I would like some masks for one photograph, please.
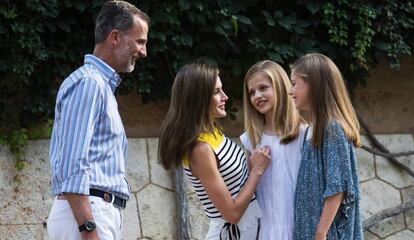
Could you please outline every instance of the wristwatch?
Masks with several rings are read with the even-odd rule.
[[[82,232],[84,231],[91,232],[95,230],[96,226],[95,222],[92,220],[87,220],[85,223],[79,226],[79,231]]]

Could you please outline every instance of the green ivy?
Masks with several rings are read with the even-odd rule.
[[[44,138],[50,138],[52,130],[53,124],[53,119],[48,119],[43,125],[39,126],[35,126],[30,129],[23,128],[15,130],[8,135],[0,134],[0,145],[5,145],[9,147],[10,151],[15,157],[16,161],[15,163],[15,167],[19,172],[24,168],[25,164],[25,154],[24,150],[28,143],[28,140],[34,140]]]
[[[294,1],[243,1],[221,0],[212,1],[182,0],[147,0],[131,1],[151,17],[148,47],[148,57],[137,64],[137,70],[123,77],[120,93],[136,92],[142,95],[144,102],[164,100],[169,97],[170,89],[176,72],[184,63],[198,59],[220,66],[220,73],[226,90],[232,99],[242,98],[242,79],[247,69],[255,62],[265,59],[271,59],[281,64],[287,69],[289,64],[303,54],[317,51],[330,56],[341,69],[351,89],[359,83],[364,84],[367,73],[380,58],[387,58],[394,69],[399,67],[398,58],[402,55],[410,55],[414,25],[414,7],[412,1],[387,0],[383,1],[365,0],[351,1],[347,0],[331,1],[300,0]],[[105,0],[52,0],[48,1],[34,0],[5,0],[0,3],[0,126],[0,130],[8,136],[16,129],[29,128],[34,124],[42,123],[53,117],[54,104],[58,88],[65,77],[83,63],[83,55],[93,51],[94,19]]]

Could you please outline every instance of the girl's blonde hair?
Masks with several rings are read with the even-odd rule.
[[[300,125],[303,121],[295,107],[293,100],[289,95],[289,92],[291,85],[287,74],[279,64],[269,60],[261,61],[253,65],[246,74],[244,81],[243,96],[244,94],[244,116],[245,128],[254,149],[260,141],[263,133],[263,128],[265,123],[265,119],[264,115],[258,112],[251,103],[248,88],[248,81],[256,75],[259,74],[269,79],[272,84],[273,91],[275,95],[275,104],[273,108],[274,130],[277,135],[280,136],[282,144],[287,144],[298,136]]]
[[[354,146],[359,147],[361,144],[359,132],[359,123],[354,109],[351,103],[342,75],[337,67],[331,59],[321,54],[313,53],[301,57],[296,62],[291,65],[292,72],[303,79],[309,85],[309,93],[311,116],[311,120],[313,127],[312,142],[315,147],[320,147],[323,141],[325,128],[332,120],[338,121],[341,125],[348,140],[352,142]]]

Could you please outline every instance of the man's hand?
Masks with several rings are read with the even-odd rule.
[[[97,232],[96,228],[94,231],[90,232],[81,232],[81,239],[84,240],[99,240],[99,237],[97,233]]]
[[[72,193],[63,193],[63,195],[68,201],[76,221],[78,225],[79,226],[83,224],[88,220],[93,220],[93,217],[91,208],[89,200],[89,196],[85,195],[78,194]],[[95,230],[91,232],[87,232],[85,231],[81,232],[81,236],[82,240],[99,240],[99,239],[96,228]]]

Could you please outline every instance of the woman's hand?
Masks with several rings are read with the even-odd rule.
[[[249,161],[250,169],[250,173],[257,174],[260,176],[262,176],[264,172],[267,168],[270,162],[270,148],[269,146],[265,146],[261,148],[256,148],[251,154]]]

